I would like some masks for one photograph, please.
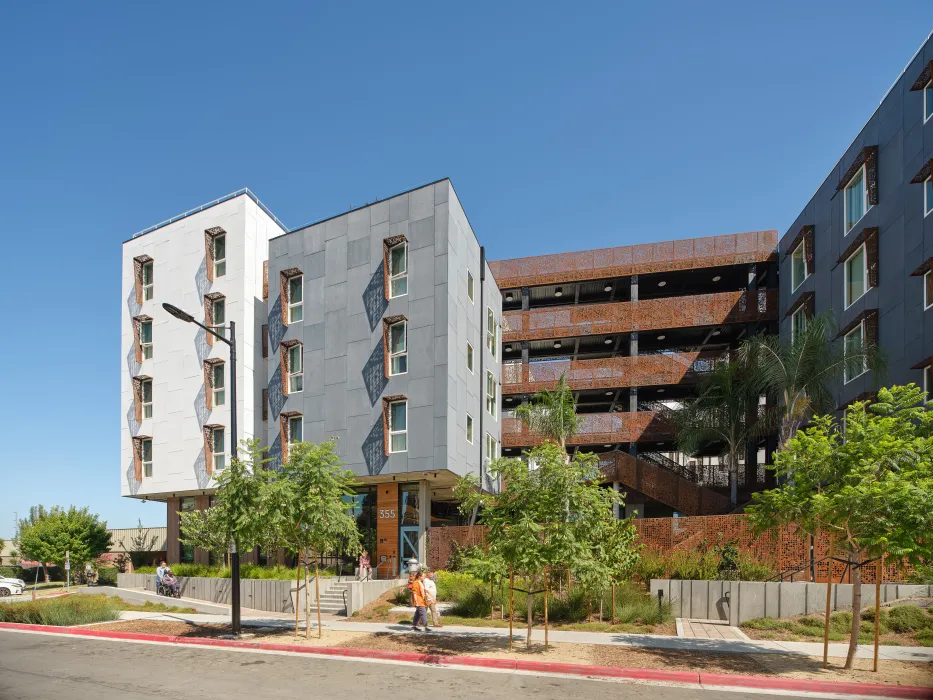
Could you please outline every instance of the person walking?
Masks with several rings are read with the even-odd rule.
[[[412,625],[412,631],[428,631],[426,607],[425,592],[423,581],[423,574],[419,572],[415,574],[411,585],[412,599],[415,610]],[[418,627],[420,621],[424,626],[423,630]]]
[[[438,628],[442,626],[440,623],[440,615],[437,608],[437,600],[436,573],[426,568],[425,567],[424,572],[423,586],[425,593],[425,600],[427,607],[431,614],[431,618],[432,626]],[[427,624],[427,618],[424,623]]]

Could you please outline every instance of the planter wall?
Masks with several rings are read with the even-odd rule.
[[[677,617],[726,621],[733,626],[748,620],[765,617],[779,618],[826,612],[826,583],[748,582],[652,579],[649,592],[656,599],[659,591],[663,591],[663,598],[672,604],[672,613]],[[933,586],[898,584],[882,584],[881,589],[881,601],[886,602],[912,597],[933,595]],[[853,584],[832,584],[830,611],[851,609]],[[875,584],[862,584],[862,607],[875,604]]]

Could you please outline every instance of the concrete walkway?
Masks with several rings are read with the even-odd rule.
[[[648,648],[699,652],[732,653],[797,654],[808,656],[822,656],[823,647],[821,643],[687,638],[652,635],[551,630],[548,637],[550,642]],[[396,623],[351,622],[334,618],[330,620],[322,620],[324,629],[364,633],[427,634],[412,632],[409,625]],[[128,611],[121,613],[121,620],[143,620],[183,621],[195,624],[228,623],[230,616],[176,613],[151,613]],[[933,662],[933,647],[914,647],[880,646],[879,658],[888,660]],[[450,625],[444,627],[435,633],[465,637],[508,637],[508,628],[487,628]],[[294,618],[288,620],[265,613],[247,616],[245,610],[241,621],[244,626],[289,629],[294,627]],[[829,655],[835,657],[846,657],[848,644],[829,644]],[[857,654],[858,658],[873,658],[872,646],[860,645]],[[513,640],[525,641],[525,629],[516,625]],[[532,632],[532,640],[544,642],[544,631],[536,628]],[[300,620],[299,627],[304,629],[304,623]]]

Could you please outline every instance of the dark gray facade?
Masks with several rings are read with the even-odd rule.
[[[301,415],[304,441],[321,442],[335,435],[342,460],[365,482],[426,480],[435,488],[449,488],[456,475],[479,474],[485,433],[501,445],[500,421],[484,411],[485,371],[492,371],[497,387],[501,380],[499,358],[486,349],[486,307],[492,309],[497,327],[501,325],[501,297],[491,273],[480,274],[480,247],[449,180],[446,179],[271,239],[268,272],[268,441],[273,457],[282,455],[282,416]],[[390,397],[404,397],[407,402],[407,451],[386,455],[383,402]],[[403,318],[407,321],[407,373],[386,377],[384,321]],[[408,293],[391,299],[387,293],[384,256],[387,242],[406,241],[408,248]],[[303,318],[299,323],[282,324],[281,272],[300,271],[304,280]],[[282,355],[291,340],[303,343],[303,390],[282,395]],[[474,349],[473,372],[467,368],[467,343]],[[467,442],[466,416],[472,417],[473,442]],[[473,301],[467,293],[468,273],[474,278]]]
[[[933,252],[933,215],[925,215],[923,183],[911,183],[933,157],[933,119],[925,120],[924,90],[933,56],[933,41],[929,37],[922,46],[780,242],[780,281],[781,334],[786,338],[792,333],[792,312],[808,308],[816,314],[831,310],[841,333],[862,323],[868,340],[876,340],[887,357],[888,369],[884,385],[914,383],[922,386],[923,371],[912,368],[933,353],[933,309],[925,312],[923,275],[911,275]],[[863,160],[870,209],[847,232],[845,184]],[[867,292],[846,307],[846,257],[858,251],[860,239],[864,246]],[[838,395],[840,406],[878,388],[878,379],[870,371],[840,385]],[[794,290],[791,254],[799,243],[806,242],[809,276]]]

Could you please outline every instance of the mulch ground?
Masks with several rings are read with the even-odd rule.
[[[451,656],[462,655],[501,658],[531,658],[544,661],[589,664],[607,666],[794,678],[895,684],[933,687],[933,664],[920,662],[882,661],[878,674],[871,672],[871,659],[858,659],[854,671],[842,670],[843,659],[832,659],[830,669],[822,669],[822,658],[773,654],[728,654],[561,643],[551,645],[547,652],[540,643],[529,648],[516,640],[513,651],[508,651],[508,640],[500,638],[469,638],[444,635],[442,631],[419,634],[365,633],[325,630],[320,640],[313,634],[309,641],[302,636],[296,639],[293,631],[265,628],[249,628],[250,640],[306,645],[416,652]],[[225,625],[139,620],[100,625],[97,629],[195,637],[214,637],[231,633],[230,627]]]

